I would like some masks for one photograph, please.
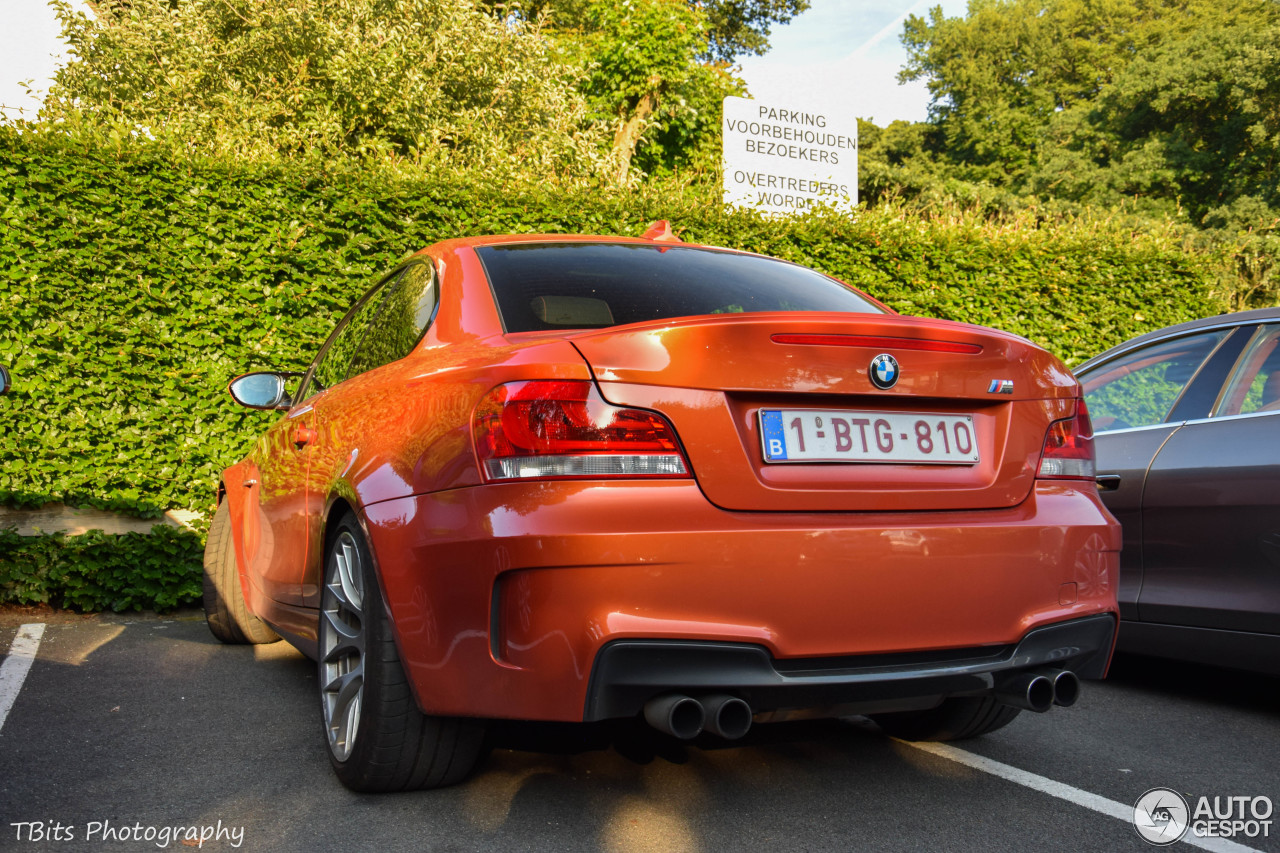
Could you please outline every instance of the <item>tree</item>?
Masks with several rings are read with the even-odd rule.
[[[708,46],[705,14],[681,0],[587,0],[577,27],[571,30],[553,30],[568,62],[586,70],[581,87],[595,118],[612,128],[611,159],[618,182],[628,181],[633,157],[647,131],[662,131],[670,148],[657,141],[658,132],[649,133],[649,166],[670,166],[683,159],[681,148],[700,149],[709,138],[719,142],[719,103],[725,94],[740,92],[740,85],[721,67],[701,63],[698,58]]]
[[[606,172],[623,183],[631,178],[634,158],[648,172],[719,160],[710,152],[718,145],[722,97],[745,91],[723,58],[765,48],[769,26],[806,8],[808,0],[533,0],[523,6],[486,0],[252,0],[102,0],[97,19],[76,13],[66,0],[55,0],[75,60],[58,73],[42,115],[47,121],[155,136],[176,145],[243,156],[307,153],[399,157],[492,167],[498,164],[530,174]]]
[[[1216,26],[1225,12],[1217,0],[972,0],[965,18],[944,18],[939,6],[931,10],[927,20],[913,15],[906,22],[902,40],[908,51],[908,63],[898,77],[903,81],[925,79],[931,93],[930,122],[941,129],[947,158],[966,167],[971,177],[997,182],[1018,181],[1035,158],[1041,131],[1055,114],[1096,98],[1129,62],[1172,37],[1209,25]],[[1275,0],[1246,0],[1236,5],[1271,3]]]
[[[684,169],[701,174],[717,173],[722,160],[722,141],[723,99],[727,96],[747,96],[745,84],[720,63],[696,65],[685,84],[666,94],[651,118],[649,126],[637,142],[634,160],[636,167],[648,174],[670,173]]]
[[[41,116],[49,121],[110,123],[212,151],[259,157],[270,152],[407,156],[485,165],[518,163],[528,171],[584,168],[595,154],[597,143],[585,118],[586,105],[573,84],[579,75],[553,58],[551,46],[535,24],[497,20],[462,0],[111,0],[100,3],[97,20],[75,12],[65,0],[54,0],[75,59],[58,72]]]
[[[1042,156],[1031,185],[1035,190],[1081,201],[1111,203],[1120,198],[1144,198],[1182,206],[1196,221],[1215,226],[1235,225],[1242,220],[1260,221],[1280,215],[1280,6],[1269,26],[1251,20],[1192,32],[1147,51],[1124,68],[1094,102],[1083,104],[1054,117],[1047,130]]]
[[[728,63],[745,53],[761,55],[768,50],[768,38],[773,24],[783,24],[810,7],[809,0],[710,0],[703,4],[708,23],[708,46],[704,54],[708,60]]]
[[[745,53],[762,54],[768,49],[768,38],[772,25],[785,23],[810,7],[810,0],[683,0],[690,9],[702,15],[705,21],[707,40],[698,57],[705,63],[726,65]],[[586,14],[588,0],[526,0],[516,3],[505,0],[481,0],[487,9],[502,16],[513,14],[526,20],[537,20],[545,15],[552,27],[568,31],[578,26]]]
[[[527,0],[510,5],[500,0],[483,0],[493,14],[508,19],[540,22],[559,47],[563,61],[584,71],[580,88],[591,108],[591,118],[612,130],[608,157],[617,181],[629,181],[635,163],[644,172],[668,172],[679,168],[707,169],[719,164],[722,101],[725,96],[746,94],[745,84],[732,74],[730,61],[743,53],[764,53],[771,25],[786,21],[808,7],[808,0]]]
[[[945,18],[937,7],[926,18],[909,17],[902,37],[910,56],[900,80],[926,79],[933,97],[925,143],[946,175],[1073,201],[1109,204],[1128,199],[1160,211],[1187,210],[1200,220],[1217,210],[1218,219],[1251,215],[1277,204],[1277,155],[1280,150],[1280,4],[1269,0],[972,0],[966,18]]]

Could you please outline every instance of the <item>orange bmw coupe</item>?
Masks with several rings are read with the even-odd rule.
[[[1078,383],[1060,361],[1023,338],[974,325],[904,316],[835,279],[796,264],[749,253],[682,243],[657,222],[643,238],[529,235],[454,239],[426,248],[389,272],[344,315],[304,375],[258,371],[238,377],[228,387],[239,404],[284,414],[222,478],[205,557],[205,606],[210,629],[222,642],[261,643],[283,637],[316,661],[328,755],[342,783],[358,791],[388,791],[448,785],[464,778],[482,753],[486,720],[596,721],[634,717],[675,738],[741,738],[758,715],[794,709],[870,717],[892,736],[949,740],[991,732],[1020,713],[1073,704],[1083,679],[1104,677],[1114,642],[1120,529],[1096,496],[1091,426]]]

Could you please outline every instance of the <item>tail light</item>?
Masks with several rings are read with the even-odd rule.
[[[627,477],[688,478],[689,470],[670,424],[660,414],[642,410],[616,407],[604,401],[591,381],[526,381],[497,386],[480,401],[472,421],[476,452],[487,481],[527,479]]]
[[[1043,447],[1038,476],[1044,478],[1094,479],[1096,471],[1092,426],[1084,398],[1076,400],[1076,410],[1073,417],[1053,422],[1050,426]]]

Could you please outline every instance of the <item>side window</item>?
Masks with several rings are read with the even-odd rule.
[[[1253,339],[1241,358],[1228,386],[1217,415],[1223,416],[1280,410],[1280,326],[1268,326],[1261,330]]]
[[[419,341],[433,318],[438,301],[437,283],[433,265],[428,261],[418,261],[409,266],[391,288],[368,325],[368,330],[351,361],[348,376],[352,376],[405,357]]]
[[[1104,364],[1081,379],[1088,407],[1096,432],[1152,425],[1162,423],[1196,372],[1230,330],[1217,330],[1148,346]]]
[[[372,319],[377,313],[399,274],[386,278],[364,295],[342,319],[321,350],[315,363],[309,387],[303,392],[308,396],[336,385],[348,377],[352,359]]]

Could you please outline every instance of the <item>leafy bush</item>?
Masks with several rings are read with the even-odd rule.
[[[589,170],[606,132],[583,121],[584,106],[573,85],[580,71],[552,60],[550,44],[535,27],[513,16],[490,15],[467,0],[212,0],[101,0],[90,16],[63,0],[54,0],[74,59],[60,69],[41,113],[44,120],[96,128],[142,129],[180,150],[195,148],[253,158],[278,153],[287,155],[404,157],[464,163],[527,173]]]
[[[69,537],[60,533],[41,537],[25,537],[0,529],[0,604],[43,604],[86,611],[151,609],[162,611],[199,600],[201,592],[200,568],[203,545],[198,534],[158,524],[149,535],[137,533],[110,535],[97,531]]]

